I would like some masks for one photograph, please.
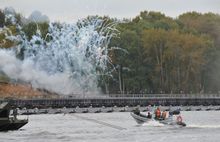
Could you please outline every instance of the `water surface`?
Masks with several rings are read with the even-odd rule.
[[[53,114],[33,115],[29,116],[29,123],[20,130],[16,131],[2,132],[0,134],[0,138],[1,142],[58,142],[63,141],[70,142],[68,141],[81,142],[144,142],[148,141],[161,142],[167,141],[172,142],[215,142],[219,141],[220,137],[220,113],[217,111],[193,111],[189,112],[182,112],[182,115],[188,127],[181,128],[173,126],[167,126],[154,122],[142,125],[137,125],[133,119],[128,112],[101,113],[95,114],[96,113],[78,114]]]

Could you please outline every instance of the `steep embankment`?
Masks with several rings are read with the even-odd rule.
[[[52,98],[58,96],[55,94],[53,94],[46,91],[35,89],[32,88],[31,85],[23,84],[16,84],[4,82],[0,82],[0,99],[9,98],[19,99],[23,99],[40,98]]]

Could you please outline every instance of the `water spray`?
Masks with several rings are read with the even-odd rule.
[[[16,35],[7,35],[7,38],[10,39],[19,44],[10,49],[0,49],[0,69],[12,79],[19,80],[29,83],[35,88],[43,88],[50,91],[66,95],[74,95],[87,93],[96,94],[100,92],[98,85],[97,87],[98,78],[102,75],[111,75],[111,69],[107,69],[111,62],[109,55],[108,57],[109,50],[113,50],[108,45],[110,40],[116,33],[115,24],[107,23],[103,19],[93,17],[87,19],[81,20],[74,24],[65,24],[51,23],[49,27],[49,32],[44,40],[38,28],[37,33],[29,40],[19,27],[20,34]]]

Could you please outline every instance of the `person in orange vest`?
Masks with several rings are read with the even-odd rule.
[[[155,118],[158,119],[161,117],[161,112],[159,107],[158,107],[155,112]]]

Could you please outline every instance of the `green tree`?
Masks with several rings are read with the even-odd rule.
[[[0,28],[4,26],[5,24],[5,15],[0,9]]]

